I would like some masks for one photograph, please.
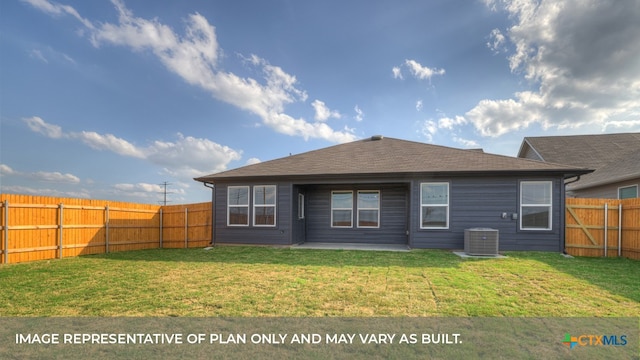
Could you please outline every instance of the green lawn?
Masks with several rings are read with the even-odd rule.
[[[626,259],[565,258],[556,253],[512,252],[504,259],[461,259],[448,251],[416,250],[407,253],[354,251],[308,250],[260,247],[217,247],[209,252],[202,249],[168,249],[127,252],[0,266],[0,316],[308,316],[314,317],[425,316],[474,316],[579,317],[590,316],[607,317],[638,316],[640,309],[640,262]]]

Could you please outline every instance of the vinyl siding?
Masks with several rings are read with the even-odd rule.
[[[389,185],[369,184],[356,186],[337,185],[308,187],[306,195],[307,207],[307,214],[306,242],[335,242],[358,243],[391,244],[407,244],[407,211],[408,187],[403,185]],[[357,190],[380,190],[380,228],[358,228],[356,219],[357,203]],[[336,190],[352,190],[354,194],[353,227],[349,228],[331,228],[331,192]]]
[[[464,230],[478,227],[498,229],[500,240],[499,250],[526,250],[559,251],[560,247],[559,241],[560,235],[559,230],[561,225],[560,218],[561,180],[557,178],[514,177],[510,178],[499,177],[487,177],[483,178],[455,178],[449,179],[450,189],[449,229],[420,229],[420,183],[429,182],[434,179],[416,180],[412,183],[412,203],[411,224],[412,234],[409,245],[414,248],[464,249]],[[553,188],[552,229],[544,231],[527,231],[519,229],[519,220],[512,220],[512,214],[519,214],[519,182],[524,180],[531,181],[553,181]],[[502,219],[502,213],[507,213],[507,219]]]
[[[282,182],[260,182],[259,184],[243,183],[216,184],[216,200],[215,204],[216,214],[215,220],[216,224],[216,243],[243,244],[257,244],[288,245],[292,243],[291,223],[292,215],[292,209],[291,200],[292,188],[290,183]],[[277,185],[276,227],[254,227],[252,223],[253,211],[253,185]],[[250,226],[227,226],[227,186],[250,186],[250,193],[251,199],[249,209]]]

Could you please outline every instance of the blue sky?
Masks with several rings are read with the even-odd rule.
[[[524,137],[640,131],[640,1],[537,1],[529,0],[439,1],[285,1],[124,1],[120,0],[70,1],[26,0],[0,2],[0,184],[2,192],[157,203],[162,197],[160,183],[168,181],[171,203],[210,201],[210,193],[194,177],[381,134],[385,136],[461,148],[482,148],[487,152],[515,156]]]

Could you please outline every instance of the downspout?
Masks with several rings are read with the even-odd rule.
[[[213,247],[214,245],[215,247],[216,225],[216,221],[215,200],[215,186],[214,184],[204,183],[204,186],[211,189],[212,191],[212,199],[211,203],[212,203],[211,207],[212,213],[211,237],[211,241],[209,245]]]

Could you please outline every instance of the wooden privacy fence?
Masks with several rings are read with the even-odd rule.
[[[0,194],[0,264],[69,257],[81,255],[156,248],[180,248],[205,247],[210,243],[212,214],[210,202],[194,204],[163,206],[98,200]],[[640,199],[617,200],[613,199],[577,199],[571,198],[566,200],[566,219],[565,246],[568,253],[577,256],[609,257],[620,256],[640,260]]]
[[[566,203],[566,218],[565,247],[569,254],[579,256],[604,257],[625,257],[633,259],[640,259],[640,198],[619,200],[613,199],[593,199],[567,198]]]
[[[96,200],[0,194],[0,263],[13,263],[94,254],[155,248],[174,248],[203,247],[209,244],[211,228],[211,203],[164,206]]]

